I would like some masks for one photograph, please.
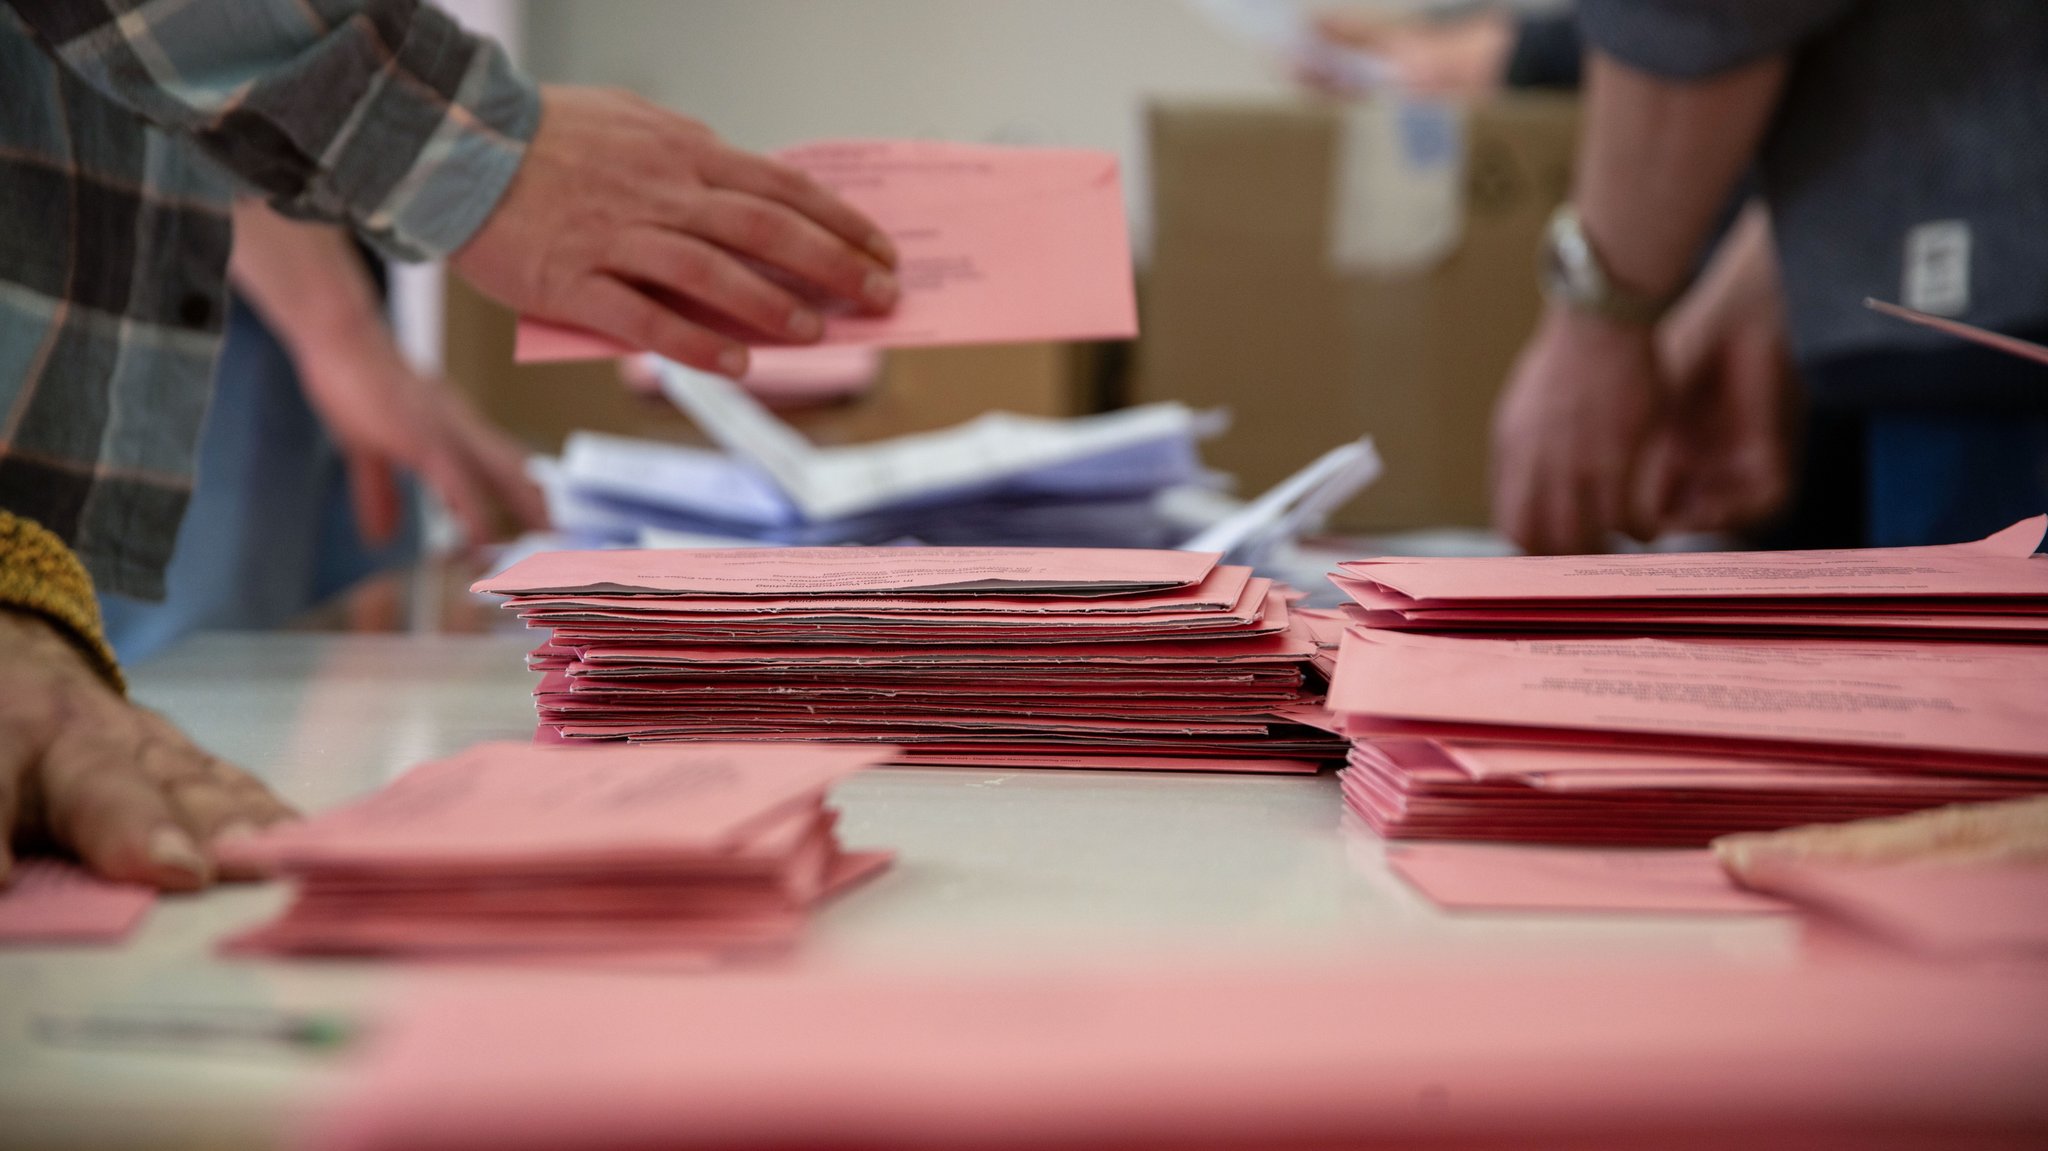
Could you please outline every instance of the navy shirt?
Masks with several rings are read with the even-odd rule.
[[[2048,324],[2048,0],[1581,0],[1582,34],[1591,46],[1643,71],[1680,80],[1714,75],[1779,53],[1790,53],[1791,76],[1757,162],[1763,192],[1772,210],[1795,350],[1803,363],[1884,350],[1952,348],[1951,339],[1875,314],[1860,306],[1866,295],[1900,301],[1998,330],[2036,333]]]

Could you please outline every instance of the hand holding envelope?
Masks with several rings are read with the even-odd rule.
[[[820,142],[785,150],[776,157],[864,212],[889,234],[900,253],[901,300],[888,316],[827,308],[821,337],[776,330],[734,333],[750,343],[900,346],[1127,338],[1137,332],[1130,252],[1116,158],[1110,153],[1073,149],[1007,148],[926,141],[853,140]],[[617,357],[638,349],[604,338],[530,318],[521,324],[514,351],[518,362]],[[697,366],[736,375],[740,373],[692,361]]]
[[[855,307],[887,310],[898,298],[894,248],[872,220],[806,176],[776,161],[730,147],[703,125],[621,92],[555,87],[543,92],[539,130],[526,149],[516,177],[481,229],[452,259],[458,271],[519,311],[583,327],[706,369],[743,373],[748,358],[733,329],[797,343],[814,339],[820,322],[816,303],[804,293],[826,294]]]

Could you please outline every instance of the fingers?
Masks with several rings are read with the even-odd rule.
[[[445,387],[438,389],[443,419],[456,447],[477,472],[479,483],[519,530],[544,530],[550,525],[544,494],[527,472],[526,449],[478,413],[461,395]]]
[[[895,245],[877,224],[805,174],[778,161],[730,148],[723,148],[706,159],[702,172],[712,187],[745,193],[792,208],[886,270],[894,268],[898,259]]]
[[[51,838],[72,850],[92,870],[111,879],[149,884],[168,890],[194,890],[220,878],[252,878],[251,869],[215,866],[214,845],[296,815],[254,778],[196,747],[164,718],[120,701],[100,723],[70,727],[51,744],[40,763],[45,821]]]
[[[608,276],[593,276],[576,293],[574,306],[558,318],[638,348],[646,349],[668,359],[736,379],[745,374],[750,359],[745,345],[685,318],[636,289]]]
[[[374,547],[385,547],[396,537],[403,514],[402,501],[396,477],[389,463],[374,453],[363,451],[345,451],[344,460],[352,504],[359,533],[364,541]]]
[[[212,864],[173,806],[167,790],[141,770],[142,741],[101,730],[71,728],[49,747],[41,762],[47,830],[57,842],[70,848],[92,871],[112,880],[146,884],[167,890],[186,891],[205,887],[215,877]]]
[[[472,471],[463,455],[451,443],[443,442],[435,445],[418,465],[419,476],[443,502],[461,527],[468,545],[479,545],[497,537],[496,507]]]
[[[682,297],[696,299],[773,342],[811,343],[821,336],[824,324],[818,312],[711,242],[671,232],[647,230],[622,237],[611,262],[612,270],[631,280],[656,285]],[[706,212],[697,226],[702,232],[736,250],[748,251],[782,264],[760,248],[779,248],[785,256],[805,245],[792,236],[799,224],[767,213],[791,216],[786,210],[759,205],[760,218],[749,218],[754,208],[728,204],[722,211]],[[834,243],[818,233],[818,247]],[[739,242],[743,238],[753,241],[755,248]]]
[[[870,252],[851,250],[843,239],[795,209],[757,196],[715,189],[705,193],[700,210],[692,214],[691,231],[730,250],[753,257],[869,311],[885,311],[894,306],[900,293],[899,283],[886,264]],[[778,339],[796,339],[805,343],[814,338],[773,327],[763,329]]]
[[[263,870],[239,859],[224,848],[273,824],[295,818],[296,814],[258,781],[216,757],[203,756],[203,773],[178,776],[164,785],[182,825],[204,845],[220,879],[259,879]]]
[[[1905,816],[1794,828],[1779,832],[1732,835],[1716,839],[1712,845],[1724,868],[1739,881],[1762,877],[1774,868],[1809,861],[1878,864],[1923,860],[2048,860],[2048,796],[1990,803],[1958,804]]]

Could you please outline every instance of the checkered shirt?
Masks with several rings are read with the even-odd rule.
[[[0,506],[52,529],[80,554],[101,590],[157,599],[187,498],[226,310],[231,197],[260,194],[288,215],[345,224],[393,258],[434,258],[459,248],[483,222],[514,175],[540,117],[537,93],[494,44],[463,33],[447,16],[414,0],[0,0]]]

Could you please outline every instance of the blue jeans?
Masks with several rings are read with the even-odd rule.
[[[166,599],[157,604],[116,596],[101,597],[109,636],[124,663],[146,658],[189,632],[204,629],[259,629],[275,627],[383,567],[408,562],[418,551],[416,503],[408,498],[405,524],[390,547],[372,550],[355,529],[342,458],[305,399],[288,354],[256,316],[237,301],[217,367],[215,390],[202,434],[194,489],[166,576]]]

